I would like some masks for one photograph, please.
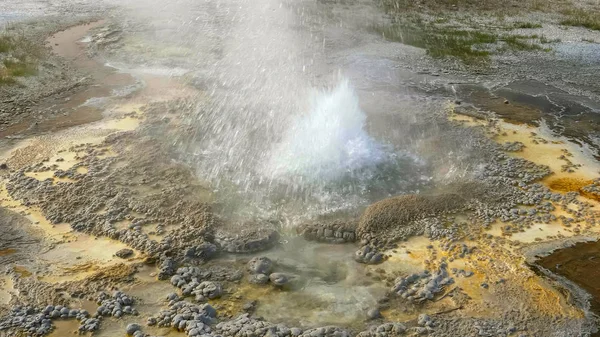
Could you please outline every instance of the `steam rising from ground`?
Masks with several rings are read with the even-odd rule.
[[[200,114],[201,123],[196,125],[203,137],[197,139],[195,144],[196,154],[194,162],[197,166],[201,177],[209,177],[227,206],[223,213],[231,214],[272,217],[276,213],[293,222],[295,217],[309,217],[333,212],[346,211],[401,192],[413,192],[428,179],[421,174],[425,166],[418,157],[377,140],[368,134],[366,129],[367,117],[360,107],[358,98],[347,79],[342,80],[331,90],[314,90],[312,96],[298,97],[298,106],[302,106],[302,99],[308,103],[306,112],[275,117],[262,113],[259,109],[255,114],[249,113],[247,119],[239,120],[227,105],[221,106],[219,110],[212,110],[214,106],[205,106],[206,114]]]
[[[185,46],[192,46],[197,66],[193,70],[195,78],[200,79],[206,95],[198,98],[195,111],[187,120],[189,128],[176,141],[183,154],[182,158],[195,167],[199,178],[209,182],[228,209],[223,213],[237,212],[250,204],[272,213],[293,209],[298,213],[324,213],[350,208],[401,192],[411,192],[420,187],[422,162],[402,149],[376,139],[367,132],[367,116],[359,105],[359,97],[349,81],[339,76],[340,69],[336,62],[331,63],[326,50],[327,40],[324,33],[327,18],[319,11],[308,15],[304,6],[316,6],[312,3],[271,0],[216,0],[201,2],[180,0],[156,11],[148,8],[165,6],[161,2],[143,1],[130,3],[136,15],[149,15],[148,23],[157,26],[174,18],[196,17],[192,20],[182,19],[179,30],[172,39],[185,40]],[[185,13],[188,7],[200,12]],[[157,35],[162,31],[156,26]]]
[[[278,212],[323,213],[349,208],[372,201],[376,197],[385,197],[418,185],[420,164],[401,151],[376,140],[366,132],[367,118],[359,105],[359,99],[348,80],[337,75],[332,81],[326,80],[339,72],[337,66],[327,65],[327,58],[324,54],[324,38],[315,27],[296,4],[286,4],[278,0],[234,1],[219,1],[218,11],[225,12],[230,20],[229,26],[219,27],[222,31],[218,59],[205,67],[210,99],[199,100],[197,110],[189,124],[195,131],[193,138],[183,140],[187,153],[193,153],[192,165],[196,165],[200,179],[207,179],[222,196],[224,203],[231,206],[225,213],[235,212],[252,204],[260,208]],[[315,88],[334,87],[328,90]]]

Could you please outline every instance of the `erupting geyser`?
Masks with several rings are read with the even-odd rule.
[[[359,98],[347,79],[341,79],[335,87],[327,90],[315,90],[306,100],[307,104],[296,104],[298,111],[286,111],[287,115],[267,113],[263,110],[233,109],[226,104],[206,107],[195,122],[199,130],[195,145],[195,161],[201,178],[208,178],[217,192],[228,215],[239,213],[247,217],[251,213],[271,217],[276,213],[285,213],[286,218],[311,216],[351,209],[397,193],[409,193],[419,189],[424,181],[422,171],[424,166],[420,159],[404,150],[377,140],[368,134],[366,127],[367,116],[359,105]],[[239,118],[240,112],[246,118]]]
[[[303,180],[307,183],[334,181],[362,170],[372,169],[384,161],[390,158],[389,149],[375,141],[364,129],[366,118],[365,113],[360,109],[357,96],[347,80],[343,79],[331,92],[323,91],[315,93],[312,98],[309,113],[296,117],[283,137],[282,141],[275,145],[265,169],[266,174],[273,179],[284,179]]]
[[[343,68],[332,68],[323,62],[324,36],[307,34],[295,28],[310,24],[301,13],[274,0],[238,1],[227,9],[227,15],[234,17],[230,25],[220,28],[220,52],[203,75],[207,96],[199,99],[197,108],[188,121],[193,133],[181,133],[184,138],[176,141],[184,147],[185,157],[197,169],[198,177],[210,183],[227,214],[241,212],[246,217],[254,216],[256,211],[272,218],[274,212],[301,214],[321,214],[367,204],[382,197],[418,189],[421,182],[421,163],[407,154],[404,144],[389,143],[389,139],[377,140],[367,132],[367,113],[359,105],[359,93],[354,91],[349,81],[342,77],[329,82],[330,74],[347,71]]]

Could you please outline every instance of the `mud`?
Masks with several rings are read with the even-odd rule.
[[[558,250],[549,255],[539,259],[535,262],[553,273],[563,276],[572,281],[587,291],[592,297],[590,301],[591,306],[591,310],[597,314],[600,312],[600,282],[598,278],[597,260],[600,256],[600,244],[597,242],[585,242],[578,243],[570,247]],[[597,336],[600,334],[596,333],[591,336]]]
[[[36,76],[27,76],[19,78],[16,85],[3,85],[0,91],[0,132],[3,137],[18,137],[29,129],[37,126],[41,123],[44,129],[51,128],[46,119],[57,119],[57,124],[74,125],[69,119],[63,116],[70,110],[63,110],[59,105],[69,100],[69,95],[75,94],[88,83],[82,73],[78,72],[77,68],[71,66],[68,62],[44,47],[46,43],[45,39],[52,33],[90,20],[81,16],[58,19],[54,17],[37,18],[34,22],[24,21],[12,23],[5,33],[9,36],[18,36],[34,46],[32,47],[23,46],[26,54],[34,60],[36,71]],[[91,16],[94,11],[89,11]]]

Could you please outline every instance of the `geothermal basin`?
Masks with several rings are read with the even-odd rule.
[[[597,248],[600,193],[600,165],[598,161],[599,103],[593,81],[595,42],[597,30],[567,26],[550,14],[527,7],[541,22],[527,26],[517,12],[508,21],[485,16],[482,8],[406,8],[397,3],[302,1],[182,1],[166,4],[156,1],[44,4],[10,1],[0,19],[10,21],[0,39],[0,118],[0,227],[0,334],[11,336],[224,336],[228,337],[421,336],[591,336],[597,332],[598,293],[591,277]],[[582,51],[578,58],[564,51],[574,44]],[[447,42],[460,43],[463,54],[456,54]]]

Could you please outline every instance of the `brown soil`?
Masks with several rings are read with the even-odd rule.
[[[101,120],[103,116],[101,109],[83,105],[90,98],[110,97],[114,89],[118,89],[122,87],[135,84],[135,79],[128,74],[118,73],[114,68],[108,67],[88,55],[85,43],[80,42],[91,30],[103,26],[103,20],[87,24],[74,26],[55,34],[48,38],[46,42],[51,48],[53,53],[64,58],[91,79],[87,85],[74,88],[67,93],[56,95],[45,100],[38,105],[32,108],[32,112],[21,121],[6,128],[0,132],[0,138],[25,133],[38,133],[55,131],[70,127],[89,123]],[[38,120],[35,111],[50,109],[64,112],[51,117]]]
[[[600,241],[580,243],[570,247],[556,251],[550,255],[539,259],[537,263],[547,269],[557,274],[565,277],[577,284],[592,295],[591,304],[592,311],[599,315],[600,311]],[[591,335],[598,337],[600,333]]]
[[[16,253],[16,249],[8,248],[9,249],[4,249],[0,250],[0,256],[4,256],[9,255]]]
[[[66,59],[76,67],[85,71],[94,78],[94,82],[107,86],[119,86],[136,83],[130,75],[122,73],[117,73],[114,68],[108,67],[87,55],[85,44],[80,41],[93,29],[98,28],[104,25],[105,21],[101,20],[84,25],[78,25],[57,33],[50,37],[47,41],[54,53]],[[90,88],[88,89],[99,90],[96,88]],[[101,88],[105,90],[108,88]]]
[[[28,131],[32,133],[40,133],[54,131],[74,126],[81,125],[101,120],[103,116],[101,111],[92,107],[81,107],[71,113],[65,115],[61,115],[46,119],[38,123],[33,116],[29,117],[18,123],[14,124],[0,132],[0,138],[2,138],[26,132]]]
[[[459,91],[461,95],[466,100],[470,102],[476,107],[485,111],[492,111],[507,122],[515,124],[525,124],[534,126],[538,126],[539,122],[543,115],[542,111],[534,106],[513,102],[508,102],[505,97],[493,94],[489,91],[481,87],[470,85],[460,86]]]
[[[13,270],[22,277],[28,277],[32,275],[32,274],[29,270],[24,267],[20,266],[14,266]]]

